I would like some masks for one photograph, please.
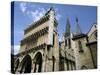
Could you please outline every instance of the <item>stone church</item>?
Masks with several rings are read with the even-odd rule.
[[[58,23],[55,17],[55,12],[53,8],[50,8],[45,14],[44,16],[34,23],[32,24],[24,30],[24,38],[21,40],[20,45],[20,49],[18,54],[14,56],[14,61],[13,59],[12,64],[13,62],[11,70],[14,72],[12,73],[27,73],[44,72],[62,71],[72,70],[89,69],[93,69],[97,68],[97,25],[96,23],[92,25],[92,26],[87,34],[82,33],[78,20],[78,18],[76,18],[76,33],[74,33],[71,31],[71,27],[69,19],[67,19],[66,28],[66,30],[63,35],[62,41],[60,41],[59,42],[57,29]]]

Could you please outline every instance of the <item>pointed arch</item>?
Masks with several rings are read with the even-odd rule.
[[[42,70],[42,54],[39,52],[35,55],[34,59],[35,67],[34,68],[34,72],[41,72]]]
[[[89,69],[84,65],[80,68],[83,69]]]
[[[30,73],[31,72],[32,60],[30,55],[26,55],[23,59],[22,62],[22,66],[20,72],[21,73]]]

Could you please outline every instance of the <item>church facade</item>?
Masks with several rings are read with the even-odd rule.
[[[97,24],[93,24],[93,25],[87,34],[82,33],[81,29],[78,22],[78,19],[76,19],[76,31],[78,31],[74,34],[72,33],[69,19],[67,19],[66,30],[64,33],[62,40],[62,41],[59,42],[57,28],[58,24],[56,19],[55,16],[55,12],[53,8],[50,8],[45,14],[44,16],[34,23],[32,24],[24,30],[24,38],[21,40],[19,53],[15,56],[14,63],[14,69],[13,67],[14,73],[27,73],[44,72],[62,71],[73,70],[88,69],[92,69],[97,68]]]

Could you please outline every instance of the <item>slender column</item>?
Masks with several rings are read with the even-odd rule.
[[[46,60],[45,62],[46,58],[46,53],[43,54],[42,66],[42,72],[45,72],[45,68]],[[43,51],[45,52],[45,48],[46,49],[45,47]]]
[[[36,68],[36,72],[38,72],[39,66],[37,63]]]
[[[44,56],[45,58],[44,63],[45,61],[44,65],[45,64],[44,68],[44,72],[48,71],[47,70],[47,46],[45,46]]]
[[[66,72],[67,68],[67,63],[65,62],[67,62],[65,58],[64,63],[64,69]]]
[[[74,62],[72,62],[72,66],[73,70],[75,70],[74,67]]]
[[[52,47],[50,47],[50,50],[48,52],[48,64],[47,62],[48,65],[47,70],[48,72],[52,72],[53,63],[52,62]]]
[[[71,60],[70,64],[71,62],[71,70],[73,70],[73,62]]]
[[[71,70],[71,65],[70,61],[68,61],[69,63],[69,70]]]
[[[34,72],[35,67],[35,63],[33,61],[32,70],[31,72]]]

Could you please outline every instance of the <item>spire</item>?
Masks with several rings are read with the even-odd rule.
[[[76,16],[76,34],[82,34],[82,32],[78,22],[78,18]]]
[[[71,36],[70,35],[70,22],[68,18],[67,17],[67,21],[65,33],[65,37]]]

